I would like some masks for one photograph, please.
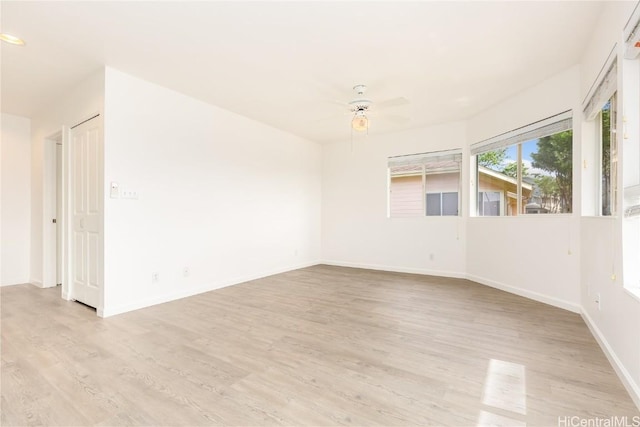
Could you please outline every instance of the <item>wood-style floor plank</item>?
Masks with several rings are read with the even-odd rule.
[[[579,315],[464,280],[326,266],[316,266],[265,278],[101,320],[87,307],[60,299],[60,288],[40,289],[27,284],[1,288],[1,425],[15,425],[240,425],[245,426],[310,425],[316,426],[359,425],[409,426],[414,425],[508,425],[513,426],[558,425],[558,417],[634,417],[640,414]]]

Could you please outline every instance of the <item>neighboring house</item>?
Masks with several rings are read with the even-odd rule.
[[[510,216],[517,215],[517,179],[504,174],[482,166],[478,166],[479,177],[478,212],[478,216],[496,216],[503,215]],[[523,180],[522,185],[522,206],[524,207],[527,201],[532,194],[533,186]]]
[[[453,169],[453,171],[445,169],[431,172],[427,170],[424,180],[424,198],[423,194],[423,174],[421,165],[409,165],[390,168],[390,217],[406,217],[425,216],[455,216],[459,214],[459,201],[460,175],[459,170]],[[479,166],[478,216],[517,215],[517,183],[516,179],[484,167]],[[523,207],[532,193],[532,184],[522,182],[522,193]]]

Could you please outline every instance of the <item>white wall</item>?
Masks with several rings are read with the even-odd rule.
[[[578,173],[574,173],[574,213],[565,215],[526,216],[493,218],[489,217],[471,217],[467,225],[468,232],[467,251],[467,275],[472,280],[575,311],[579,311],[580,297],[579,283],[580,243],[579,213],[580,205],[580,178]],[[497,105],[474,117],[468,122],[468,142],[472,144],[559,113],[574,109],[574,141],[580,141],[580,130],[581,110],[578,98],[580,77],[579,67],[575,66]],[[580,171],[580,143],[574,142],[574,171]]]
[[[384,135],[376,135],[373,128],[370,136],[355,135],[353,143],[353,151],[349,140],[325,146],[323,152],[323,179],[322,234],[323,262],[330,264],[458,277],[465,276],[465,230],[463,217],[447,217],[387,218],[388,179],[387,174],[387,157],[464,147],[466,143],[464,123],[451,123]],[[466,190],[463,185],[461,197],[463,203],[462,210],[466,210]],[[462,179],[465,183],[469,176],[464,171]]]
[[[56,216],[51,202],[45,199],[47,189],[55,187],[55,183],[49,170],[49,165],[44,160],[55,153],[54,141],[47,139],[61,131],[63,126],[70,127],[95,114],[103,112],[104,84],[104,72],[101,70],[79,82],[76,86],[61,93],[59,99],[48,106],[44,106],[32,119],[31,187],[31,282],[40,286],[48,286],[55,285],[55,270],[54,255],[55,245],[43,249],[43,233],[55,234],[55,226],[50,220]]]
[[[1,247],[0,252],[0,286],[24,283],[29,282],[30,250],[31,192],[30,166],[31,162],[31,121],[27,118],[6,114],[2,114],[0,118],[0,162],[1,179],[0,222]]]
[[[105,316],[316,263],[320,256],[321,149],[319,145],[128,75],[107,67],[105,97],[105,186],[118,181],[120,188],[138,191],[138,200],[114,199],[105,194],[105,282],[104,309],[101,314]],[[159,282],[152,283],[153,272],[159,273]],[[189,277],[182,276],[184,266],[190,269]]]
[[[633,295],[623,287],[622,244],[622,216],[616,217],[583,217],[581,225],[582,252],[581,261],[581,303],[584,317],[630,391],[638,406],[640,406],[640,327],[640,298]],[[605,7],[582,60],[582,69],[581,100],[587,98],[588,92],[613,46],[617,43],[616,52],[621,59],[623,51],[623,29],[635,6],[635,2],[609,2]],[[637,97],[637,91],[626,94],[619,85],[619,110],[626,97]],[[622,60],[618,59],[619,79],[623,70],[637,70],[637,67],[622,66]],[[597,186],[585,186],[583,192],[597,191]],[[622,117],[624,113],[618,116],[618,128],[623,129]],[[595,140],[586,134],[583,144]],[[619,181],[621,187],[624,174],[622,170]],[[630,120],[638,120],[637,115],[631,115]],[[620,195],[619,213],[622,202],[622,193]],[[627,146],[628,142],[622,141],[622,147]],[[594,301],[599,297],[600,307]],[[634,138],[638,138],[636,125]],[[586,124],[585,131],[590,127]],[[623,149],[622,156],[626,156]]]

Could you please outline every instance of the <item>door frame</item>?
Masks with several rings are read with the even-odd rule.
[[[43,205],[42,228],[42,288],[57,287],[56,271],[57,267],[57,240],[55,236],[55,227],[52,227],[52,220],[54,217],[61,228],[61,235],[63,240],[62,251],[62,271],[63,299],[64,297],[64,288],[67,276],[66,241],[67,187],[66,169],[67,165],[65,157],[67,142],[65,136],[65,126],[61,130],[45,138],[43,149]],[[56,209],[56,170],[56,143],[62,143],[62,169],[61,173],[62,183],[62,218],[57,218]]]
[[[102,169],[100,173],[101,204],[100,223],[100,230],[101,238],[100,247],[101,257],[99,261],[99,279],[101,286],[98,307],[96,307],[96,315],[102,316],[104,301],[104,125],[102,112],[96,111],[79,120],[70,126],[63,125],[60,130],[44,138],[43,146],[42,183],[43,194],[42,241],[42,266],[43,278],[41,287],[46,288],[56,286],[56,242],[55,235],[50,232],[51,221],[55,216],[55,209],[51,202],[56,186],[55,180],[49,179],[52,175],[55,179],[56,159],[55,142],[62,142],[62,171],[61,175],[62,183],[62,218],[56,218],[61,224],[62,248],[61,297],[65,300],[71,300],[70,280],[72,264],[70,248],[73,231],[69,226],[72,214],[70,205],[71,201],[70,164],[71,149],[70,148],[71,130],[89,120],[95,119],[100,121],[101,155]]]

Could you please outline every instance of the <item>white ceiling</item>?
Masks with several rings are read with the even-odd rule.
[[[466,118],[578,62],[602,5],[598,2],[550,1],[453,2],[349,1],[279,2],[209,1],[185,2],[1,1],[1,30],[26,39],[24,48],[2,44],[2,112],[30,117],[104,64],[320,143],[350,138],[349,117],[336,101],[346,102],[353,98],[352,85],[363,83],[369,86],[367,94],[373,102],[404,96],[411,104],[379,111],[411,119],[402,123],[383,116],[372,118],[370,133],[380,133]]]

